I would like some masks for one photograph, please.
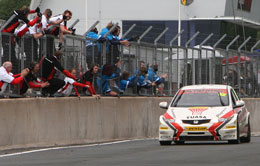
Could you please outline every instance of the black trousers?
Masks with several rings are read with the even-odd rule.
[[[65,85],[65,81],[60,79],[54,78],[48,81],[50,84],[49,86],[42,89],[42,91],[43,93],[52,95]]]

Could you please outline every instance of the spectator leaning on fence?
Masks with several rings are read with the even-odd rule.
[[[64,13],[53,17],[48,20],[51,22],[61,22],[57,25],[59,26],[53,25],[49,27],[50,33],[56,36],[59,35],[59,49],[61,49],[63,40],[63,35],[66,34],[75,34],[75,29],[70,29],[72,30],[67,29],[67,21],[69,21],[70,20],[72,16],[72,12],[69,10],[65,10]]]
[[[73,88],[75,92],[78,97],[80,97],[80,94],[78,92],[76,87],[89,88],[89,86],[88,85],[76,82],[74,79],[67,77],[65,77],[64,82],[65,80],[65,84],[59,91],[58,89],[58,93],[60,93],[64,95],[65,96],[70,96],[72,93]],[[76,77],[76,70],[73,68],[68,71],[72,74],[72,76]]]
[[[148,79],[152,82],[153,82],[157,85],[158,85],[164,82],[165,80],[168,76],[167,74],[162,74],[160,78],[157,74],[158,69],[158,65],[156,64],[153,65],[153,66],[149,68],[148,73]]]
[[[122,74],[120,82],[120,89],[119,89],[121,94],[123,94],[127,88],[132,87],[136,86],[135,85],[137,76],[135,75],[130,77],[130,73],[126,71],[125,70]]]
[[[117,96],[119,95],[115,92],[111,90],[109,81],[114,79],[118,77],[118,75],[114,74],[113,71],[113,66],[110,64],[105,64],[102,69],[102,71],[101,76],[97,78],[97,84],[101,93],[111,96]]]
[[[93,86],[93,82],[94,78],[97,74],[99,69],[99,66],[96,64],[94,64],[91,68],[91,69],[84,73],[82,77],[82,79],[83,83],[89,86],[88,90],[92,96],[97,97],[95,98],[100,98],[100,96],[96,94],[96,92]],[[83,87],[83,91],[85,91],[88,89],[84,88]]]
[[[30,88],[42,88],[46,87],[50,85],[48,82],[42,82],[38,81],[36,75],[34,74],[38,73],[38,72],[40,68],[40,64],[36,62],[32,62],[29,64],[29,68],[30,72],[25,76],[23,80],[20,84],[20,94],[22,95],[26,93],[29,87]]]
[[[3,32],[14,33],[16,28],[19,26],[21,22],[24,22],[29,28],[29,26],[33,26],[38,20],[41,15],[40,10],[41,9],[37,7],[35,10],[30,10],[27,6],[23,6],[20,10],[16,10],[12,13],[16,16],[10,21],[10,23],[4,27]],[[27,18],[29,14],[33,14],[31,13],[37,13],[38,15],[39,16],[34,19],[35,20],[29,21]]]
[[[147,77],[147,74],[148,72],[146,67],[141,67],[139,71],[139,73],[137,77],[138,78],[137,81],[137,92],[139,95],[139,91],[143,88],[146,88],[147,89],[151,87],[156,85],[156,83],[155,82],[151,82]]]
[[[27,68],[23,70],[22,71],[20,74],[16,75],[14,75],[11,73],[12,69],[12,63],[8,61],[7,61],[5,62],[4,62],[2,67],[0,67],[0,95],[4,95],[3,94],[5,91],[8,84],[16,85],[20,84],[23,80],[24,77],[29,73],[29,69]]]
[[[65,81],[57,78],[54,78],[54,73],[55,75],[56,70],[58,70],[68,77],[73,79],[76,80],[76,77],[74,76],[68,71],[63,68],[61,64],[62,54],[59,50],[54,53],[55,54],[44,58],[42,62],[42,79],[43,81],[47,81],[51,84],[47,87],[43,88],[42,92],[44,96],[48,96],[49,95],[51,96],[61,88],[65,85]]]

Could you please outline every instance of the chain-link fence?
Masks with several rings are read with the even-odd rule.
[[[127,89],[123,95],[155,95],[170,96],[174,95],[179,88],[186,85],[205,84],[227,84],[233,86],[242,97],[259,97],[260,72],[259,53],[254,50],[260,42],[257,42],[251,49],[251,51],[244,51],[240,50],[246,45],[246,40],[236,51],[228,48],[236,41],[237,37],[226,46],[226,50],[217,48],[218,44],[224,39],[225,35],[221,38],[212,46],[208,46],[204,43],[213,35],[207,37],[203,42],[191,48],[190,46],[191,41],[199,34],[197,33],[188,40],[183,48],[172,44],[181,33],[175,36],[168,45],[157,43],[164,34],[164,31],[156,38],[154,43],[150,43],[142,42],[142,38],[149,32],[148,28],[139,38],[137,41],[131,41],[131,46],[115,45],[108,41],[99,42],[99,40],[88,38],[81,36],[66,35],[63,40],[64,42],[64,55],[62,63],[66,69],[75,68],[79,79],[94,63],[102,65],[109,63],[114,65],[120,58],[121,62],[120,68],[121,73],[125,71],[129,72],[130,76],[136,75],[136,79],[135,84]],[[45,56],[53,54],[58,44],[58,39],[50,35],[48,35],[36,40],[31,36],[27,35],[18,40],[8,33],[0,33],[0,60],[1,64],[6,61],[11,61],[13,64],[13,73],[18,73],[27,66],[30,62],[39,61]],[[137,84],[140,71],[140,62],[143,61],[147,69],[152,70],[152,65],[157,64],[159,69],[156,73],[159,77],[164,74],[168,75],[164,82],[158,85],[139,89]],[[122,78],[119,74],[116,78],[109,79],[111,90],[118,88]],[[98,89],[96,79],[102,79],[101,72],[93,79],[96,91],[102,94],[102,85]],[[17,93],[11,85],[7,93]],[[127,34],[122,35],[127,39]]]

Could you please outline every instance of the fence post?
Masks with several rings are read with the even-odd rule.
[[[122,38],[124,38],[133,30],[136,25],[137,24],[133,24],[122,36]]]
[[[184,62],[184,84],[185,86],[188,85],[188,64],[187,66],[188,58],[188,47],[191,42],[198,36],[200,32],[198,31],[185,43],[185,47]]]
[[[228,54],[229,49],[231,46],[232,45],[237,41],[240,36],[241,35],[237,35],[226,47],[226,54],[225,61],[226,59],[225,66],[225,71],[226,69],[225,73],[227,74],[227,78],[228,78],[229,63],[228,56],[229,52]],[[228,86],[229,84],[229,79],[227,79],[227,84]],[[233,79],[232,80],[233,82]]]
[[[238,76],[237,80],[238,78],[237,82],[238,81],[239,94],[241,97],[241,92],[240,94],[241,90],[241,83],[240,79],[241,75],[241,59],[240,61],[241,55],[241,50],[251,38],[251,36],[250,36],[239,46],[238,51],[238,56],[237,54],[238,58],[238,63],[237,61],[238,65]],[[246,59],[245,61],[245,68],[246,66]],[[246,87],[243,88],[245,88],[244,91],[244,92],[246,91]]]
[[[198,66],[198,71],[199,75],[198,73],[199,79],[198,77],[199,81],[199,84],[203,83],[202,82],[201,78],[202,80],[202,47],[213,35],[213,33],[212,33],[210,34],[200,43],[199,48],[199,57],[198,62],[199,68]],[[207,71],[207,67],[206,70],[204,71]],[[208,69],[211,70],[211,68]],[[207,65],[207,62],[206,63]],[[206,76],[207,78],[207,75]]]
[[[85,38],[87,34],[95,27],[96,27],[97,24],[99,24],[99,21],[97,21],[84,33],[84,36]]]
[[[169,42],[170,50],[170,70],[171,72],[169,76],[169,80],[173,81],[172,80],[172,64],[173,66],[172,61],[173,63],[172,58],[172,52],[174,40],[175,41],[177,40],[179,36],[181,36],[184,31],[183,28],[178,34],[173,37],[173,39]],[[180,66],[179,55],[179,47],[177,47],[177,59],[176,57],[177,61],[177,87],[179,90],[180,86],[180,81],[179,77],[180,73],[179,74],[180,70]],[[170,85],[171,95],[172,93],[172,82]]]
[[[257,85],[255,85],[257,88],[255,93],[257,94],[254,96],[257,96],[259,95],[259,87],[258,82],[259,76],[258,78],[259,66],[258,68],[259,64],[259,56],[257,56],[257,66],[256,64],[257,68],[257,73],[256,77],[257,75],[256,81],[257,79]],[[253,56],[254,52],[254,49],[260,44],[260,40],[258,40],[253,47],[252,47],[250,51],[252,54]]]

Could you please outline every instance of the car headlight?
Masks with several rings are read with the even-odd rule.
[[[219,121],[220,122],[230,121],[234,116],[233,114],[231,117],[224,118],[220,118]]]
[[[170,123],[175,123],[177,121],[174,119],[169,119],[163,118],[164,121]]]

